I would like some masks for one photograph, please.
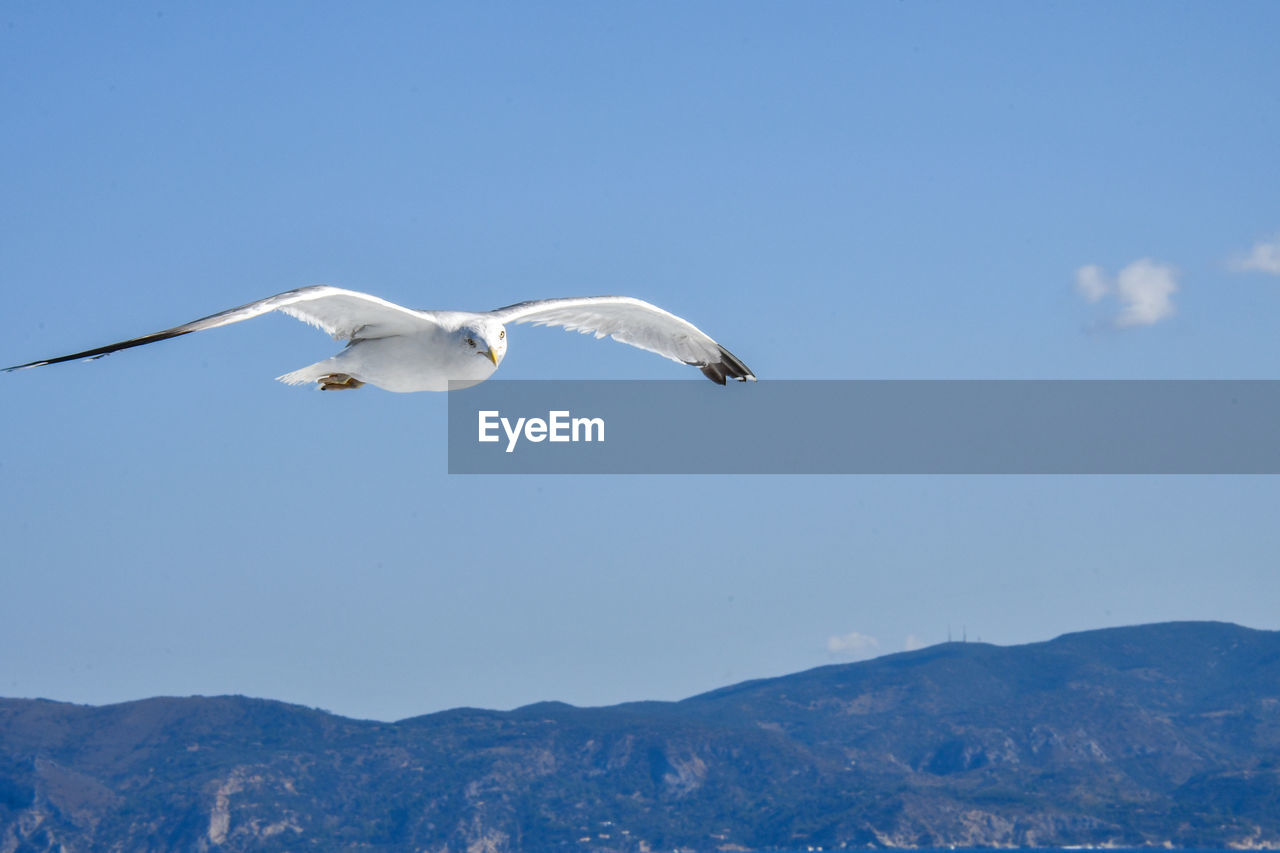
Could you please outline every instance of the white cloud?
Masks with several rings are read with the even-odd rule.
[[[856,632],[852,632],[845,635],[829,637],[827,641],[827,651],[833,655],[855,660],[865,659],[875,656],[879,649],[879,641],[874,637]]]
[[[913,634],[908,634],[904,642],[904,651],[913,651],[924,648],[928,645],[925,640]]]
[[[1107,295],[1111,288],[1101,267],[1094,265],[1087,265],[1078,269],[1076,273],[1076,289],[1088,302],[1093,303],[1097,302]]]
[[[1177,272],[1173,267],[1144,257],[1124,267],[1112,281],[1098,265],[1086,265],[1076,270],[1076,290],[1087,302],[1096,303],[1110,296],[1118,303],[1118,310],[1111,322],[1115,327],[1120,328],[1155,324],[1173,315],[1176,309],[1171,298],[1178,291]]]
[[[1232,269],[1239,271],[1257,271],[1280,276],[1280,232],[1273,239],[1256,243],[1248,254],[1233,259],[1230,265]]]
[[[1117,326],[1152,325],[1172,315],[1175,310],[1171,297],[1178,289],[1175,270],[1171,266],[1157,263],[1150,259],[1139,259],[1121,270],[1116,279],[1116,294],[1122,305],[1121,311],[1116,320]]]

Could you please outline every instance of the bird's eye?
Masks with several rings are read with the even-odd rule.
[[[501,339],[505,338],[505,330],[500,330],[499,337]]]
[[[470,347],[474,348],[476,345],[475,341],[473,338],[467,337],[466,341]]]

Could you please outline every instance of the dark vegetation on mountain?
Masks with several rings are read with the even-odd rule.
[[[105,707],[86,707],[40,700],[0,700],[0,850],[426,849],[439,851],[749,849],[859,846],[1156,845],[1187,847],[1280,845],[1280,634],[1217,623],[1171,623],[1081,633],[1018,648],[958,643],[737,685],[678,702],[579,708],[550,702],[507,712],[459,709],[389,724],[346,719],[312,709],[240,697],[159,698]]]

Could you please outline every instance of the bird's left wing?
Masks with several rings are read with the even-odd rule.
[[[247,320],[277,310],[323,330],[337,339],[347,341],[410,333],[432,323],[424,313],[403,307],[369,294],[323,285],[317,285],[293,290],[224,311],[163,331],[76,353],[4,368],[5,372],[74,360],[97,358],[118,351]]]
[[[744,381],[757,379],[738,358],[688,321],[642,300],[623,296],[601,296],[551,299],[519,303],[492,311],[488,314],[503,323],[528,323],[557,326],[573,331],[593,334],[598,338],[608,336],[616,340],[701,369],[706,376],[719,384],[725,384],[726,377]]]

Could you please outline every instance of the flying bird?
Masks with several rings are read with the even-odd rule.
[[[604,336],[698,368],[711,380],[724,386],[727,378],[755,381],[756,377],[737,357],[689,322],[642,300],[624,296],[576,297],[526,301],[487,312],[413,310],[362,292],[321,285],[292,290],[155,333],[75,353],[4,368],[6,372],[81,359],[95,359],[114,352],[235,323],[277,311],[317,327],[347,344],[339,354],[277,378],[290,386],[317,383],[323,391],[353,389],[368,384],[395,392],[442,391],[478,384],[493,375],[508,350],[506,325],[531,323]]]

